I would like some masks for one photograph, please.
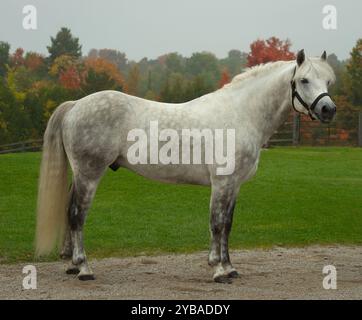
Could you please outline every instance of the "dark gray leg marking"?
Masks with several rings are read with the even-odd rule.
[[[230,277],[237,277],[237,272],[231,266],[228,248],[228,240],[232,225],[233,213],[235,206],[235,191],[233,187],[228,189],[223,189],[212,193],[210,222],[211,240],[211,245],[209,257],[209,265],[216,267],[214,278],[215,282],[231,283]]]
[[[233,270],[227,274],[229,277],[234,278],[239,276],[237,271],[233,269],[231,263],[229,253],[229,237],[232,225],[234,211],[236,202],[235,198],[233,198],[227,205],[227,209],[224,216],[224,225],[221,238],[221,262],[224,266],[228,267]]]
[[[96,184],[85,178],[84,179],[78,178],[74,183],[74,189],[71,196],[68,214],[69,218],[70,234],[73,247],[72,266],[68,268],[67,273],[79,273],[77,277],[81,280],[93,280],[94,276],[87,263],[83,245],[83,227],[87,213],[94,195],[95,194]]]
[[[210,217],[210,226],[211,240],[209,256],[209,260],[208,262],[210,266],[214,266],[218,264],[220,261],[220,243],[222,228],[222,222],[220,218],[221,216],[220,212],[221,208],[218,206],[220,205],[216,200],[214,196],[212,198]]]
[[[85,220],[85,213],[81,206],[79,205],[78,204],[77,199],[79,196],[77,198],[76,193],[76,189],[72,194],[71,199],[69,210],[69,222],[71,233],[75,231],[81,231]]]
[[[71,241],[70,230],[69,225],[68,225],[65,233],[65,237],[62,249],[60,255],[61,258],[65,260],[67,260],[71,258],[73,253],[73,249]]]

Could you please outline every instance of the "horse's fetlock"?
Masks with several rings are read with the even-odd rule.
[[[79,265],[85,262],[85,255],[81,254],[80,255],[74,256],[73,257],[72,261],[74,265]]]

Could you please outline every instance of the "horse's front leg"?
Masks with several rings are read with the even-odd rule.
[[[228,240],[232,224],[233,214],[236,198],[238,188],[232,185],[223,185],[222,187],[213,185],[210,207],[210,222],[211,244],[209,256],[209,265],[215,268],[213,279],[217,282],[231,282],[231,278],[238,275],[236,271],[231,264],[228,249]]]
[[[234,210],[236,202],[236,201],[235,197],[234,199],[230,201],[226,209],[224,220],[224,227],[222,231],[221,240],[221,265],[222,265],[225,272],[229,278],[235,278],[239,276],[238,272],[235,269],[232,265],[230,260],[229,251],[229,243],[228,245],[229,235],[231,230]]]

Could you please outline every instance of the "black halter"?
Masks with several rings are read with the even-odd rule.
[[[294,78],[296,71],[296,66],[293,73],[292,81],[291,79],[292,97],[292,105],[295,111],[299,113],[300,113],[295,107],[294,103],[294,99],[297,98],[298,100],[308,112],[309,115],[312,120],[316,120],[313,116],[313,112],[315,107],[319,101],[321,99],[326,96],[330,97],[330,95],[326,92],[322,93],[316,97],[312,104],[309,106],[302,98],[299,94],[296,89],[296,84]]]

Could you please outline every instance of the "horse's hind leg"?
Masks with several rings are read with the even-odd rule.
[[[70,207],[72,203],[73,199],[72,200],[74,188],[72,183],[69,193],[68,204],[68,216],[67,223],[64,240],[62,248],[60,254],[61,259],[66,260],[70,260],[69,266],[67,267],[66,272],[68,274],[78,274],[80,271],[77,265],[74,265],[72,261],[73,251],[73,246],[71,238],[70,226],[69,222],[70,218]]]
[[[60,257],[65,260],[68,260],[72,258],[73,253],[73,249],[70,232],[69,219],[69,215],[68,213],[67,225],[65,233],[65,236],[62,248],[60,253]],[[69,207],[71,203],[73,191],[73,184],[72,184],[69,191],[68,206],[68,210],[69,212]],[[70,272],[73,273],[75,272]]]
[[[79,274],[80,272],[79,266],[74,264],[72,259],[73,255],[73,246],[71,236],[70,228],[68,227],[65,238],[62,250],[60,255],[63,260],[70,260],[67,268],[66,271],[67,274]]]
[[[71,259],[72,257],[73,251],[72,242],[71,244],[70,229],[68,224],[65,234],[65,236],[62,248],[60,253],[60,257],[65,260]]]
[[[68,210],[69,218],[70,237],[73,249],[71,266],[68,268],[67,273],[74,273],[79,270],[78,278],[81,280],[91,280],[95,278],[87,262],[86,256],[83,245],[83,228],[86,216],[96,190],[100,178],[102,174],[99,174],[97,178],[89,178],[79,174],[75,174],[73,185],[73,189]]]

